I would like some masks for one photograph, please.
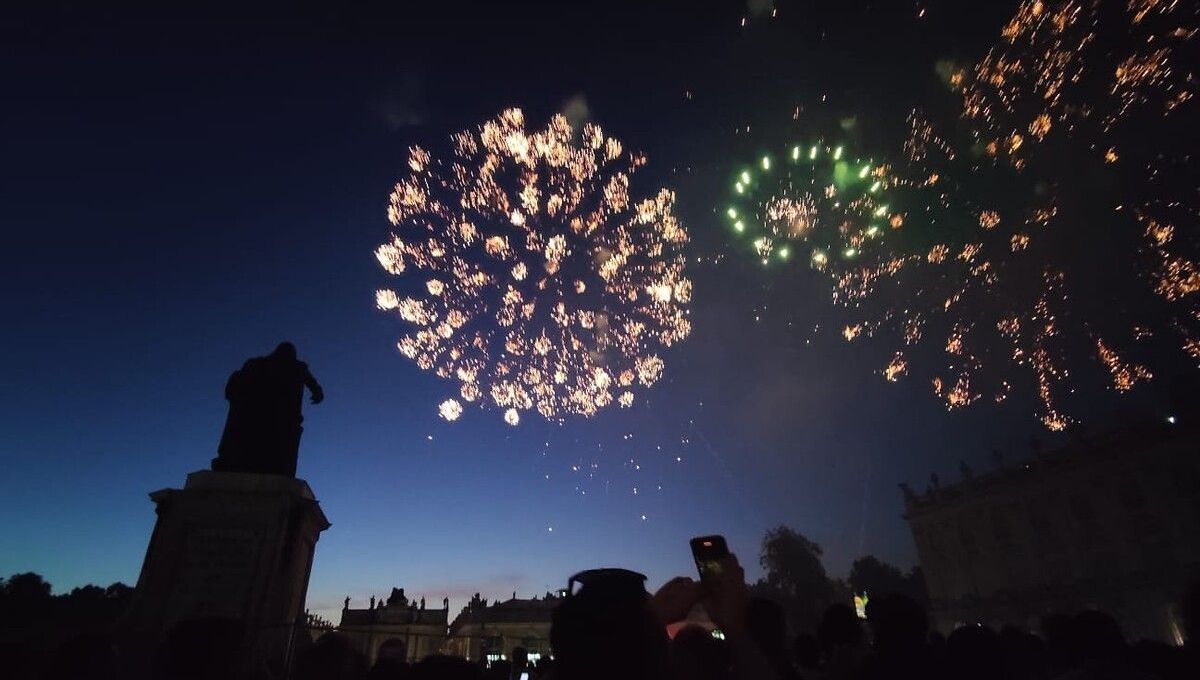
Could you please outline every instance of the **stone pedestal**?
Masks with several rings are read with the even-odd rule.
[[[286,668],[297,623],[302,616],[315,545],[320,533],[331,526],[306,482],[287,476],[202,470],[189,474],[184,489],[164,489],[151,493],[158,517],[140,574],[127,623],[128,655],[143,675],[152,665],[176,663],[181,655],[228,666],[232,677],[271,676]],[[229,654],[226,661],[212,657]]]

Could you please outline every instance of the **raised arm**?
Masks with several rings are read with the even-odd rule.
[[[318,404],[322,402],[324,398],[324,394],[322,389],[305,364],[304,371],[304,383],[311,393],[311,404]]]

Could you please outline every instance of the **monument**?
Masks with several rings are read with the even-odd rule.
[[[287,341],[268,356],[252,358],[232,374],[225,389],[230,409],[212,469],[191,472],[182,489],[163,489],[150,494],[158,515],[139,578],[126,627],[128,644],[125,656],[133,660],[130,675],[160,674],[174,663],[207,663],[223,677],[278,677],[288,671],[293,642],[303,623],[305,597],[317,538],[330,525],[307,483],[295,476],[301,428],[301,399],[307,386],[314,404],[322,402],[324,392]]]

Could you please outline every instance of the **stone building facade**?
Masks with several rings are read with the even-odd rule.
[[[440,609],[427,609],[424,599],[409,601],[402,589],[394,588],[387,600],[373,598],[366,609],[351,609],[347,600],[337,630],[346,635],[372,664],[382,655],[401,656],[411,664],[435,653],[449,654],[484,663],[509,658],[513,647],[525,647],[533,663],[550,655],[549,633],[552,613],[559,597],[549,593],[543,598],[517,599],[491,603],[476,593],[452,623],[448,623],[449,602],[444,598]]]
[[[489,605],[476,594],[450,626],[445,652],[474,661],[479,660],[487,662],[497,659],[504,659],[518,646],[527,649],[531,663],[550,656],[550,631],[552,614],[559,601],[559,596],[549,593],[542,598],[522,599],[514,598]]]
[[[387,600],[371,598],[370,607],[363,609],[350,609],[348,598],[337,629],[351,639],[359,651],[366,655],[373,665],[382,652],[402,657],[411,663],[441,651],[446,639],[449,602],[443,598],[441,609],[428,609],[423,599],[409,601],[402,589],[393,588]]]
[[[1036,454],[1021,463],[1005,466],[997,455],[996,470],[978,475],[962,464],[962,481],[942,486],[935,475],[923,495],[904,486],[906,512],[930,595],[934,626],[946,634],[958,625],[977,622],[992,625],[1013,624],[1035,629],[1043,615],[1099,608],[1116,616],[1130,637],[1181,643],[1179,612],[1174,604],[1189,581],[1200,575],[1200,428],[1171,422],[1125,429],[1100,438],[1082,439],[1058,451]]]

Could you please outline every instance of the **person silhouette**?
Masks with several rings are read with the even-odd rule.
[[[225,389],[225,396],[229,403],[229,410],[218,450],[218,457],[211,462],[214,471],[247,472],[295,476],[299,442],[302,431],[301,401],[306,386],[311,393],[311,403],[320,404],[325,394],[306,364],[298,360],[295,345],[283,341],[269,356],[252,358],[230,376]]]

